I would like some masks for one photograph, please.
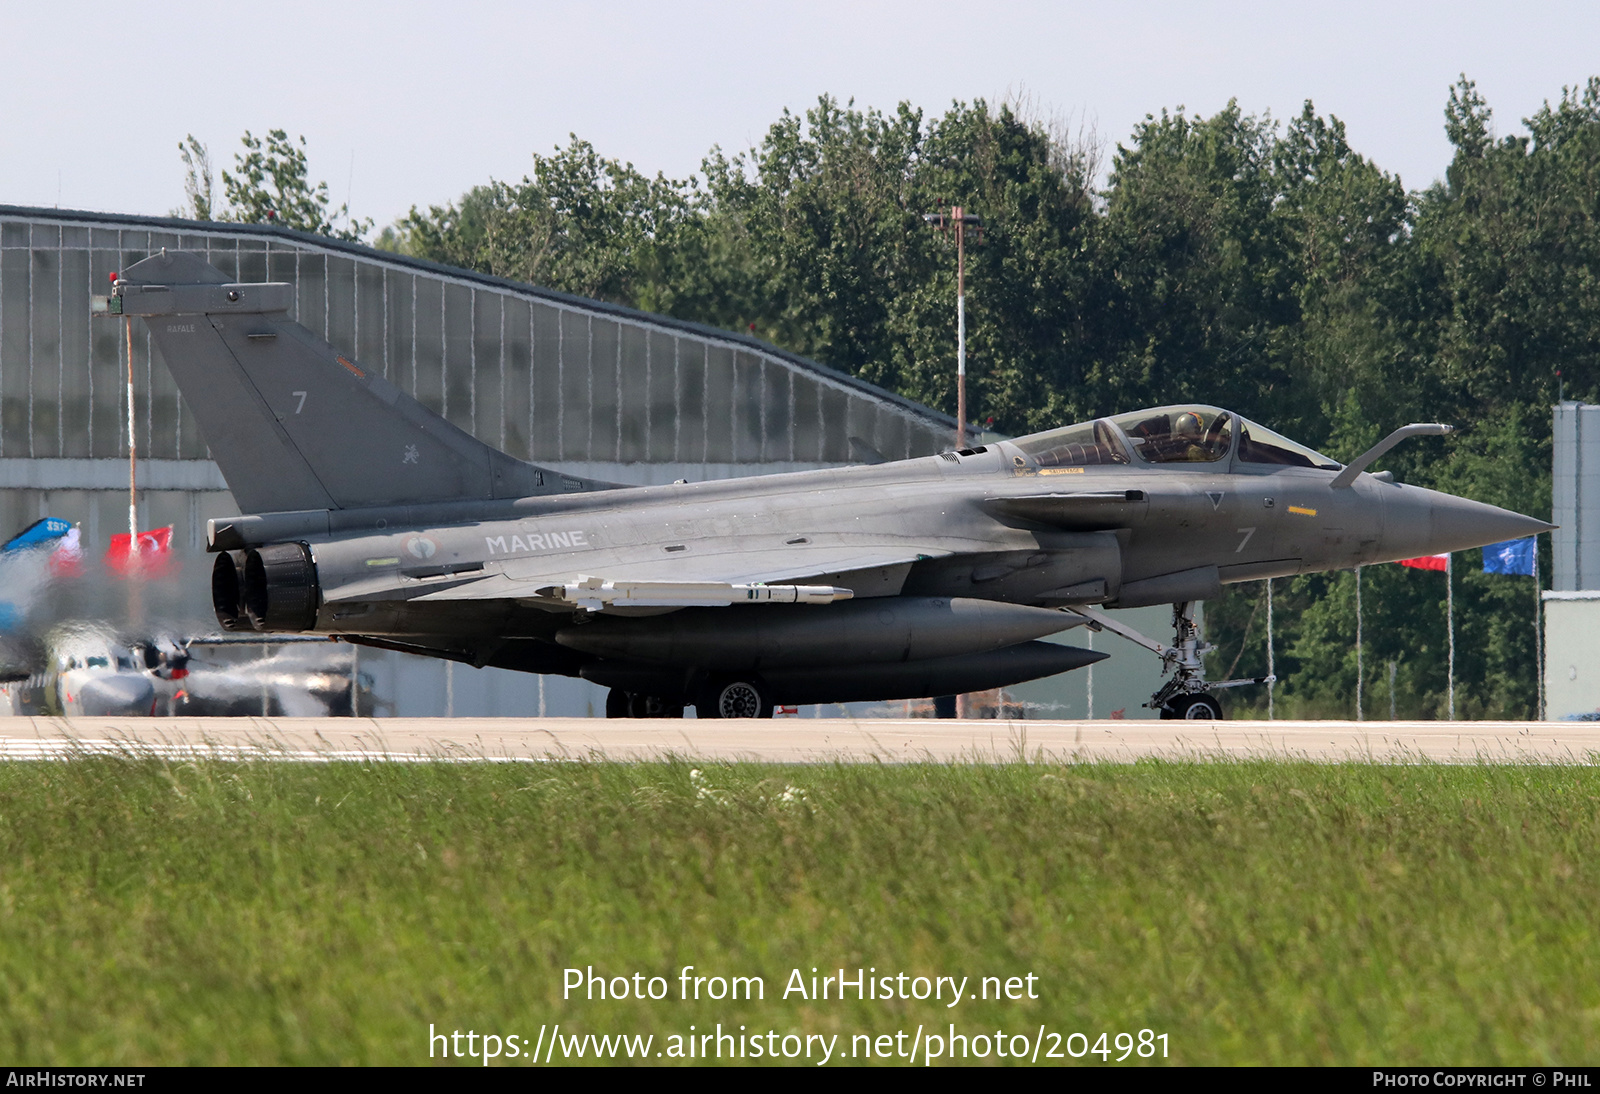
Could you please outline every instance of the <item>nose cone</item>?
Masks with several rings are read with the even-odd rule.
[[[79,685],[77,699],[78,713],[87,716],[149,715],[155,696],[152,682],[143,676],[123,673],[97,674]]]
[[[1465,549],[1529,536],[1553,530],[1556,526],[1544,521],[1490,505],[1436,492],[1430,508],[1430,541],[1433,545],[1427,553],[1440,553]]]
[[[1525,537],[1552,530],[1555,526],[1545,521],[1486,504],[1419,487],[1406,486],[1385,497],[1384,559],[1391,560],[1457,551]]]

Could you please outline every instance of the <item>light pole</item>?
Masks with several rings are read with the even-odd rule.
[[[964,260],[966,229],[970,225],[978,234],[975,242],[981,241],[982,220],[958,206],[952,206],[948,212],[924,214],[924,221],[943,231],[954,230],[958,255],[957,288],[957,417],[955,450],[967,448],[966,426],[967,418],[966,395],[966,335],[964,293]],[[956,717],[969,717],[967,695],[956,695]]]
[[[953,229],[958,253],[957,314],[958,323],[957,370],[957,413],[956,450],[966,448],[966,333],[964,299],[964,250],[966,227],[971,225],[978,233],[975,242],[981,242],[982,220],[977,216],[966,212],[962,207],[954,206],[947,212],[924,214],[924,220],[942,231]]]

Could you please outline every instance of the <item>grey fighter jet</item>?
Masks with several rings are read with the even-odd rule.
[[[1407,426],[1347,467],[1224,409],[1200,405],[1153,408],[936,456],[865,466],[652,487],[582,481],[513,458],[474,439],[289,318],[291,285],[234,282],[193,254],[163,252],[131,267],[97,306],[110,315],[142,316],[245,516],[210,521],[214,608],[227,630],[325,633],[366,645],[530,672],[578,676],[611,688],[608,714],[679,716],[692,703],[700,717],[766,716],[778,704],[922,697],[1000,687],[1088,665],[1105,654],[1038,640],[1079,625],[1112,629],[1153,650],[1169,672],[1151,704],[1168,717],[1221,717],[1204,674],[1192,607],[1233,583],[1458,550],[1550,529],[1546,522],[1365,472],[1368,465],[1406,435],[1447,432],[1446,426]],[[1174,604],[1174,641],[1161,643],[1120,626],[1103,608]]]

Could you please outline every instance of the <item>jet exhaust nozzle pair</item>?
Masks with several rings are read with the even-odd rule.
[[[290,632],[306,631],[315,624],[319,596],[316,569],[308,547],[301,543],[283,543],[240,551],[219,552],[212,574],[213,606],[219,623],[225,631]]]

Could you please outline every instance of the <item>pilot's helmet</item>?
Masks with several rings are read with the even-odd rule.
[[[1187,439],[1199,439],[1203,433],[1203,426],[1200,416],[1194,412],[1185,412],[1176,419],[1174,430],[1176,436]]]

